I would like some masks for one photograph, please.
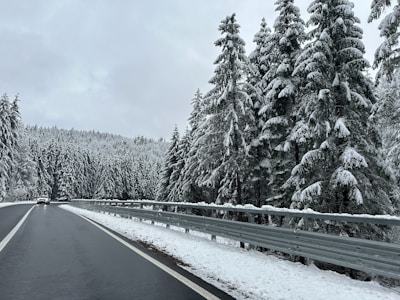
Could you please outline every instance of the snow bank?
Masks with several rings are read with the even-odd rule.
[[[160,250],[178,259],[188,265],[187,270],[225,291],[237,299],[325,299],[352,299],[374,300],[381,299],[400,299],[400,294],[394,290],[382,287],[377,282],[364,282],[353,280],[345,276],[329,271],[322,271],[313,266],[305,266],[299,263],[294,263],[255,251],[240,249],[236,242],[218,238],[216,242],[209,240],[209,236],[201,233],[187,234],[174,227],[167,229],[163,227],[86,210],[73,207],[68,204],[59,206],[74,213],[88,217],[133,240],[143,241],[151,244]]]
[[[33,201],[19,201],[17,202],[1,202],[0,204],[0,208],[3,207],[9,206],[11,205],[26,204],[34,204],[37,202]]]

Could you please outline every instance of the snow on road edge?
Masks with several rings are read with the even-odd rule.
[[[305,266],[299,263],[294,263],[255,251],[250,251],[238,248],[231,245],[216,243],[204,237],[185,234],[183,232],[132,220],[101,213],[94,212],[62,204],[60,207],[77,214],[85,216],[98,222],[132,240],[141,241],[151,244],[156,248],[174,257],[188,265],[185,269],[199,277],[223,290],[238,299],[333,299],[369,300],[386,299],[391,300],[400,299],[400,295],[394,290],[383,287],[375,282],[365,282],[357,281],[331,271],[322,271],[313,266]]]
[[[0,208],[13,205],[26,204],[36,204],[36,201],[20,201],[16,202],[1,202],[0,204]]]

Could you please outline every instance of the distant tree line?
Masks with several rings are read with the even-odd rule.
[[[11,104],[6,94],[0,99],[0,134],[1,138],[0,151],[0,201],[11,201],[32,199],[39,196],[47,196],[54,200],[69,200],[74,198],[127,199],[154,199],[163,157],[167,143],[162,140],[156,141],[143,137],[131,139],[109,134],[52,128],[39,128],[35,126],[25,126],[21,123],[18,108],[18,96]]]
[[[311,19],[304,23],[293,0],[276,0],[277,17],[271,30],[263,18],[259,31],[254,36],[255,50],[246,56],[235,13],[223,19],[219,27],[222,36],[214,44],[222,50],[215,61],[214,75],[210,80],[211,90],[203,94],[197,90],[192,101],[193,107],[187,130],[181,138],[177,128],[173,132],[162,170],[157,199],[163,201],[207,202],[262,205],[290,208],[311,208],[319,212],[346,213],[399,214],[400,112],[400,51],[398,43],[400,19],[400,1],[379,25],[384,42],[376,51],[374,67],[378,69],[376,85],[368,75],[369,63],[364,57],[365,50],[359,20],[353,13],[354,4],[347,0],[312,0],[308,10]],[[370,21],[378,18],[390,1],[373,0]]]

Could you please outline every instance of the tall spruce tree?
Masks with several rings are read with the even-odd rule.
[[[45,150],[42,150],[39,146],[37,141],[33,140],[30,144],[31,152],[32,159],[36,167],[35,169],[35,173],[34,177],[36,177],[36,191],[34,196],[50,196],[51,187],[50,184],[51,181],[47,169],[48,162],[45,154]]]
[[[249,91],[249,95],[252,97],[255,119],[261,123],[263,120],[258,117],[258,113],[260,109],[264,104],[264,98],[266,90],[268,84],[267,79],[265,76],[270,68],[270,62],[266,53],[269,46],[270,40],[271,30],[268,26],[264,17],[261,22],[259,31],[255,35],[253,41],[256,45],[255,50],[252,51],[249,56],[250,67],[250,71],[248,79],[252,88],[254,89]],[[262,128],[263,124],[259,124],[257,123],[258,127]]]
[[[134,199],[135,193],[135,187],[133,178],[134,176],[132,166],[132,160],[129,155],[123,156],[120,162],[121,182],[121,186],[122,186],[120,198],[125,200],[130,199]]]
[[[380,134],[382,137],[382,153],[385,161],[385,165],[388,167],[395,177],[397,185],[400,181],[400,168],[399,170],[400,162],[400,68],[394,72],[390,81],[383,77],[377,87],[377,97],[378,101],[374,108],[372,119],[377,123]]]
[[[24,200],[31,199],[37,195],[36,188],[37,177],[36,176],[36,164],[33,159],[28,143],[27,139],[23,137],[27,135],[22,126],[19,126],[18,143],[16,146],[16,152],[14,157],[15,163],[11,173],[10,180],[10,184],[8,194],[8,200],[11,201]]]
[[[269,47],[271,31],[263,17],[260,25],[260,29],[255,35],[253,40],[256,45],[255,50],[249,54],[250,67],[250,71],[247,79],[250,84],[248,93],[251,100],[248,111],[250,124],[249,137],[251,141],[251,147],[249,152],[251,159],[249,165],[249,180],[245,190],[247,196],[250,202],[258,207],[265,203],[265,199],[271,194],[268,185],[268,179],[272,172],[270,163],[271,153],[269,146],[265,141],[258,138],[267,119],[265,113],[260,113],[260,109],[266,105],[266,92],[269,81],[267,74],[271,66],[267,51]]]
[[[67,147],[61,154],[58,161],[57,172],[57,193],[55,199],[62,200],[71,200],[73,195],[74,187],[74,170],[72,166],[73,158],[72,160],[73,154],[71,147]]]
[[[378,151],[379,137],[375,128],[368,123],[372,105],[375,101],[371,83],[362,72],[370,65],[363,57],[364,46],[361,40],[363,31],[356,25],[360,21],[354,16],[352,3],[347,0],[317,0],[312,2],[308,9],[311,15],[308,25],[312,26],[310,33],[310,41],[298,59],[293,75],[306,77],[306,83],[303,90],[300,109],[303,119],[301,127],[305,129],[302,137],[308,148],[298,164],[294,167],[287,183],[296,189],[292,197],[292,207],[308,207],[324,212],[386,214],[393,213],[396,199],[392,198],[392,189],[390,179],[386,177]]]
[[[222,48],[222,52],[215,61],[216,67],[214,76],[209,82],[215,86],[205,95],[204,100],[207,114],[201,127],[204,133],[195,142],[198,146],[198,153],[200,164],[198,168],[198,184],[218,188],[217,203],[229,202],[242,204],[242,188],[248,163],[248,151],[249,147],[246,135],[247,118],[246,111],[246,103],[249,98],[245,88],[245,76],[248,71],[248,60],[245,54],[244,42],[239,35],[239,26],[236,21],[235,14],[228,16],[221,22],[219,29],[223,37],[216,41],[215,45]]]
[[[180,140],[179,136],[179,132],[177,126],[175,126],[170,143],[170,145],[165,156],[165,160],[163,169],[160,177],[160,181],[157,193],[157,199],[161,201],[168,201],[168,196],[172,187],[173,183],[171,180],[171,176],[174,170],[174,167],[178,161],[179,140]]]
[[[115,195],[116,190],[115,187],[114,175],[112,174],[113,168],[113,164],[114,162],[110,159],[103,159],[103,161],[101,165],[101,168],[98,173],[97,176],[96,182],[97,182],[95,189],[95,193],[94,194],[95,198],[104,199],[113,199]]]
[[[192,101],[192,111],[188,121],[189,121],[190,130],[187,142],[189,147],[185,164],[181,175],[180,194],[185,201],[192,202],[208,201],[209,203],[214,197],[214,189],[209,189],[199,186],[196,179],[200,176],[198,167],[200,163],[199,152],[200,143],[196,142],[204,135],[204,127],[202,126],[207,115],[205,111],[205,105],[202,93],[198,90],[197,90]]]
[[[262,128],[259,139],[270,148],[271,153],[269,157],[264,157],[270,161],[270,167],[273,173],[270,177],[268,184],[271,192],[270,200],[274,200],[274,205],[286,206],[289,204],[283,200],[288,197],[282,187],[285,181],[289,178],[291,170],[299,161],[299,147],[295,140],[291,139],[290,135],[297,121],[296,110],[296,103],[300,81],[300,77],[292,75],[297,58],[301,50],[301,45],[305,39],[304,22],[301,18],[299,9],[294,4],[294,0],[279,0],[275,2],[276,9],[279,13],[275,21],[273,34],[271,34],[267,48],[269,61],[272,66],[268,73],[269,81],[266,91],[266,102],[260,109],[259,114],[266,114],[266,120]]]
[[[137,186],[138,199],[156,199],[158,191],[160,178],[159,172],[163,170],[161,162],[153,162],[147,154],[141,156],[135,160],[136,168],[138,174],[136,174],[135,179],[137,181],[136,188]],[[167,199],[159,199],[164,201]]]
[[[184,181],[184,172],[186,164],[187,164],[188,156],[190,149],[190,131],[187,129],[185,133],[179,142],[177,156],[177,162],[173,166],[173,171],[170,178],[171,184],[170,191],[168,197],[169,200],[174,201],[182,201],[186,202],[185,195],[183,187]]]
[[[61,151],[61,147],[55,139],[52,139],[46,146],[47,149],[45,158],[48,164],[47,165],[47,173],[48,173],[50,177],[50,181],[49,183],[51,187],[51,190],[49,194],[52,200],[57,198],[58,190],[58,182],[59,182],[58,178],[59,174],[58,169]]]
[[[11,171],[13,167],[14,161],[13,162],[14,152],[13,146],[12,144],[14,139],[11,124],[11,114],[10,103],[7,95],[5,93],[0,100],[0,202],[4,201],[9,188],[10,176]]]
[[[9,173],[8,196],[9,200],[25,200],[35,196],[34,187],[36,184],[36,177],[34,173],[35,164],[30,153],[28,143],[24,137],[26,133],[20,121],[21,118],[18,105],[19,99],[17,94],[10,108],[10,113],[9,118],[11,133],[9,143],[11,151],[10,152],[10,156],[12,163],[9,169]]]

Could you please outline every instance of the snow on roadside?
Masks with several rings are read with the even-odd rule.
[[[218,243],[199,235],[186,234],[179,230],[168,229],[146,223],[82,209],[67,205],[61,205],[60,207],[74,213],[88,217],[123,235],[132,240],[142,241],[151,244],[158,249],[178,259],[188,265],[185,269],[223,290],[238,299],[333,299],[369,300],[386,299],[400,299],[400,294],[395,291],[381,286],[375,282],[365,282],[357,281],[331,271],[322,271],[313,266],[305,266],[299,263],[294,263],[255,251],[240,249],[231,245]]]
[[[36,204],[36,202],[34,201],[19,201],[17,202],[1,202],[0,204],[0,208],[13,205],[26,204]]]

